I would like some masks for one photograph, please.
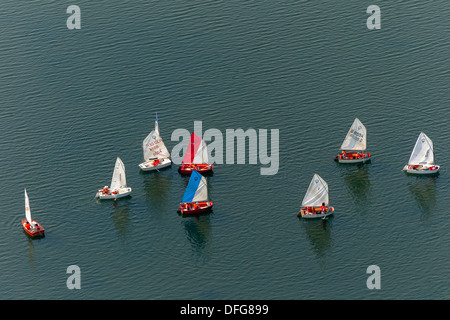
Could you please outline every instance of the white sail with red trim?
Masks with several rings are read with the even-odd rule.
[[[207,148],[206,143],[198,136],[194,133],[192,133],[190,139],[189,143],[184,156],[182,160],[182,164],[208,164],[209,160]]]

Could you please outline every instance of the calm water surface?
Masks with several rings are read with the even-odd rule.
[[[0,299],[446,299],[450,298],[449,263],[449,112],[448,88],[450,52],[448,23],[449,1],[382,3],[382,30],[368,30],[366,25],[368,1],[298,1],[294,3],[223,1],[137,2],[133,1],[77,2],[81,9],[82,30],[67,30],[67,5],[56,1],[21,2],[5,0],[0,13],[0,115],[1,210],[3,230],[0,236]],[[157,111],[161,134],[170,151],[179,141],[171,141],[171,133],[178,128],[193,130],[194,120],[202,121],[204,129],[280,129],[280,167],[277,175],[260,176],[260,165],[216,165],[214,175],[208,178],[210,196],[215,204],[212,215],[184,219],[175,212],[188,180],[177,173],[177,166],[154,173],[140,173],[138,165],[142,158],[141,143],[151,129]],[[326,222],[301,220],[295,217],[314,172],[327,180],[335,215]],[[333,160],[355,116],[364,123],[368,131],[368,150],[373,156],[372,163],[361,166],[337,165]],[[413,177],[401,172],[421,130],[434,141],[436,162],[442,166],[439,177]],[[117,155],[124,161],[133,197],[115,202],[94,200],[95,190],[109,183]],[[23,188],[27,187],[33,216],[47,229],[45,239],[31,240],[23,232],[19,222],[24,216]],[[74,264],[81,268],[81,290],[66,289],[67,267]],[[381,268],[381,290],[366,289],[367,267],[374,264]]]

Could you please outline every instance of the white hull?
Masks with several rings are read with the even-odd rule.
[[[364,163],[370,161],[371,157],[365,157],[367,158],[351,159],[338,159],[338,162],[341,163]]]
[[[435,167],[438,169],[432,170],[428,169],[420,169],[422,170],[416,169],[409,169],[410,166],[409,165],[405,165],[403,169],[406,173],[415,174],[426,175],[435,174],[439,172],[440,168],[440,166],[436,165]]]
[[[155,166],[153,166],[153,160],[149,161],[139,164],[139,168],[143,171],[149,171],[158,170],[166,167],[171,166],[172,162],[170,159],[166,158],[165,157],[160,163]]]
[[[114,199],[122,198],[127,196],[131,194],[132,189],[128,187],[126,188],[119,189],[117,194],[106,194],[108,195],[103,194],[102,190],[98,190],[98,191],[95,196],[101,200]]]
[[[318,214],[308,213],[304,213],[304,212],[303,208],[300,212],[301,217],[304,218],[308,219],[321,218],[329,216],[333,214],[334,214],[334,207],[329,207],[327,212],[322,214],[323,213]]]
[[[331,215],[335,212],[329,210],[329,211],[323,214],[303,214],[302,212],[301,217],[304,218],[308,219],[321,218],[326,217]]]

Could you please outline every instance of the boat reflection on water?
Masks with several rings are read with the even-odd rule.
[[[188,219],[183,219],[182,221],[185,231],[187,239],[191,245],[194,252],[200,255],[204,256],[210,251],[208,250],[211,237],[211,232],[210,215],[202,215],[200,216],[195,216]]]
[[[158,212],[165,212],[169,206],[169,196],[171,181],[170,174],[171,173],[166,171],[160,171],[162,172],[154,171],[143,173],[144,177],[143,181],[145,194],[154,209],[151,211]]]
[[[322,257],[326,255],[327,251],[332,247],[331,228],[331,224],[334,217],[333,215],[324,220],[310,219],[299,219],[299,221],[302,225],[310,242],[315,253],[318,257]]]
[[[112,201],[112,210],[110,216],[113,222],[118,234],[120,239],[124,240],[129,230],[130,220],[130,216],[129,199],[125,198],[118,201]]]
[[[360,164],[354,167],[350,168],[345,168],[341,173],[342,178],[354,202],[355,206],[359,208],[362,213],[368,213],[367,207],[368,208],[370,196],[369,197],[370,189],[370,181],[369,177],[368,166]]]
[[[436,206],[436,179],[438,179],[438,176],[416,176],[415,182],[408,184],[409,189],[416,201],[418,208],[423,212],[424,216],[428,216],[432,213]]]

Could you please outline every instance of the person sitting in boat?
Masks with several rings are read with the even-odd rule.
[[[197,210],[199,206],[198,207],[198,202],[196,202],[195,204],[194,202],[193,209],[196,210]]]
[[[105,186],[102,191],[104,195],[110,194],[109,193],[109,188],[106,186]]]
[[[153,161],[153,166],[157,166],[159,164],[160,160],[158,159],[157,159]]]
[[[322,206],[320,208],[322,214],[326,213],[327,211],[327,206],[326,208],[325,203],[322,203]]]
[[[27,221],[25,224],[26,229],[30,230],[30,223]]]

